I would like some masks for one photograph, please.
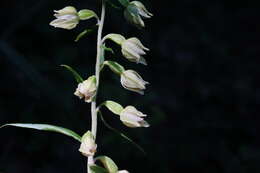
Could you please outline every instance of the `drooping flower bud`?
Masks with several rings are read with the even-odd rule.
[[[77,88],[74,94],[75,95],[79,97],[80,99],[84,97],[85,102],[86,102],[90,103],[95,96],[96,94],[96,78],[93,74],[93,76],[91,76],[86,80],[81,83],[79,83]]]
[[[60,10],[56,10],[53,12],[55,12],[54,16],[58,19],[53,20],[50,24],[52,26],[56,27],[70,30],[71,29],[75,28],[79,22],[79,17],[75,8],[71,6],[68,6]]]
[[[87,131],[83,136],[81,142],[81,144],[79,150],[83,155],[87,157],[92,156],[95,154],[97,147],[96,143],[95,142],[94,137],[90,131]]]
[[[131,106],[127,106],[120,114],[120,119],[123,123],[124,124],[129,127],[133,128],[140,127],[149,127],[149,124],[142,118],[146,117],[146,115],[136,109],[135,107]]]
[[[143,80],[141,76],[136,72],[132,70],[127,70],[121,73],[121,83],[124,88],[128,90],[136,92],[140,94],[144,94],[144,91],[142,90],[146,89],[145,85],[150,83]]]
[[[145,18],[150,18],[154,15],[153,14],[149,12],[141,2],[137,1],[131,1],[125,10],[124,13],[125,18],[132,24],[138,27],[145,27],[145,25],[142,19],[142,17]]]
[[[147,65],[146,60],[141,56],[144,55],[147,53],[144,51],[149,51],[149,49],[143,46],[143,45],[140,40],[134,37],[132,38],[130,38],[122,42],[121,47],[122,48],[121,51],[125,58],[132,62],[140,63],[146,65]]]
[[[126,170],[120,170],[116,173],[130,173]]]

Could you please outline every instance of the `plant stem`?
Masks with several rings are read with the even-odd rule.
[[[102,8],[101,17],[99,23],[97,38],[97,48],[96,65],[95,69],[96,83],[97,88],[96,91],[96,96],[92,102],[91,105],[91,116],[92,118],[91,131],[95,139],[96,139],[97,129],[97,117],[96,104],[96,100],[98,92],[99,85],[100,69],[100,58],[102,55],[102,34],[105,17],[105,2],[106,1],[102,0]],[[90,173],[91,172],[89,166],[89,165],[94,164],[93,156],[89,156],[91,157],[88,157],[88,173]]]

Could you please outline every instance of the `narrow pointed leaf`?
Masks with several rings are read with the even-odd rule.
[[[120,4],[124,6],[125,7],[127,7],[129,3],[129,0],[118,0]]]
[[[115,114],[120,115],[120,114],[123,110],[124,108],[119,104],[113,101],[106,101],[101,104],[105,106],[109,109],[109,110]]]
[[[81,142],[81,137],[76,133],[71,130],[61,127],[47,124],[31,124],[17,123],[14,123],[10,124],[6,124],[0,127],[0,128],[8,126],[12,126],[16,127],[27,128],[33,129],[46,131],[50,131],[60,133],[73,138],[80,142]]]
[[[92,173],[110,173],[108,171],[101,167],[96,165],[92,165],[90,166],[91,172]]]
[[[114,54],[114,52],[112,48],[106,47],[103,43],[102,48],[106,51],[108,51]]]
[[[110,158],[106,156],[100,156],[95,159],[101,161],[104,166],[109,173],[116,173],[118,172],[118,168],[114,161]]]
[[[78,83],[80,83],[84,81],[83,79],[74,69],[67,65],[62,65],[60,66],[64,67],[72,73],[75,79]]]
[[[104,65],[108,65],[111,70],[116,73],[120,75],[121,73],[125,71],[124,67],[117,63],[118,62],[112,61],[106,61],[105,60]]]
[[[146,154],[143,148],[136,143],[131,139],[122,133],[111,126],[106,122],[101,112],[102,111],[98,111],[98,112],[100,116],[102,121],[106,127],[114,132],[128,141],[134,146],[138,149],[144,154]]]
[[[93,29],[85,29],[85,30],[81,32],[81,33],[77,35],[76,39],[73,41],[77,42],[82,38],[88,35],[95,30]]]
[[[109,0],[106,1],[108,4],[109,5],[113,8],[117,9],[118,10],[122,9],[116,5]]]

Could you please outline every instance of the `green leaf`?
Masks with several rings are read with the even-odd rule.
[[[106,169],[106,171],[107,169],[109,173],[116,173],[118,172],[118,168],[114,161],[110,158],[106,156],[100,156],[96,158],[96,160],[100,160]]]
[[[8,126],[12,126],[16,127],[27,128],[33,129],[46,131],[50,131],[60,133],[73,138],[80,142],[81,142],[81,137],[76,133],[68,129],[62,127],[56,126],[45,124],[31,124],[14,123],[10,124],[6,124],[0,127],[0,128]]]
[[[118,10],[122,9],[120,8],[122,7],[119,7],[113,3],[109,0],[106,1],[108,4],[109,5],[114,8]]]
[[[124,108],[119,104],[113,101],[106,101],[101,104],[102,105],[106,106],[109,110],[115,114],[120,115],[120,114],[123,110]]]
[[[108,39],[118,44],[119,45],[121,45],[123,41],[127,40],[125,38],[125,37],[119,34],[112,33],[107,35],[103,38],[103,42],[107,39]]]
[[[94,11],[86,9],[83,9],[78,12],[78,17],[79,15],[80,20],[87,20],[94,17],[98,19],[98,17]]]
[[[98,112],[100,116],[102,121],[106,127],[114,132],[128,141],[133,145],[144,154],[146,154],[143,148],[136,143],[131,139],[122,133],[111,126],[106,122],[103,116],[101,111],[99,110]]]
[[[78,83],[80,83],[84,81],[83,79],[74,69],[67,65],[62,65],[60,66],[64,67],[72,73],[75,79]]]
[[[129,3],[129,0],[118,0],[120,4],[124,6],[125,7],[127,7]]]
[[[120,75],[121,75],[121,73],[125,71],[124,67],[117,63],[118,62],[112,61],[106,61],[105,60],[104,65],[108,65],[111,70],[116,73]]]
[[[90,168],[92,173],[110,173],[108,171],[101,167],[96,165],[91,165]]]
[[[108,51],[114,54],[114,52],[112,48],[110,48],[106,47],[104,44],[101,46],[103,50]]]
[[[89,35],[90,33],[94,31],[94,29],[85,29],[85,30],[81,32],[81,33],[77,35],[76,39],[73,41],[77,42],[82,38],[85,36]]]

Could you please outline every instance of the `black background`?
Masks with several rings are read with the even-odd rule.
[[[107,44],[115,50],[115,55],[108,53],[106,58],[117,61],[128,69],[133,69],[139,72],[143,78],[151,83],[143,96],[127,91],[122,88],[118,77],[106,69],[102,75],[99,101],[109,99],[120,102],[124,106],[133,105],[148,115],[147,120],[151,123],[151,128],[130,129],[123,126],[116,116],[104,109],[104,116],[109,123],[129,136],[142,146],[147,152],[146,157],[129,143],[109,130],[99,120],[98,139],[98,155],[109,155],[121,169],[126,169],[133,173],[145,172],[176,173],[192,172],[209,173],[260,173],[259,108],[260,98],[259,81],[259,38],[260,26],[257,6],[249,1],[236,2],[226,1],[188,0],[156,1],[142,0],[154,15],[153,20],[146,20],[146,29],[140,30],[128,24],[123,18],[122,11],[108,7],[104,33],[120,33],[128,37],[137,36],[151,51],[146,57],[149,66],[136,65],[122,58],[119,47],[111,43]],[[96,0],[79,0],[75,1],[57,0],[23,0],[2,0],[0,8],[0,73],[0,125],[15,122],[53,124],[69,128],[82,135],[90,126],[90,106],[73,95],[77,85],[70,73],[58,65],[63,64],[71,65],[85,77],[93,74],[96,50],[96,32],[78,42],[74,42],[76,35],[86,28],[95,24],[95,20],[81,22],[76,29],[69,31],[49,27],[49,22],[54,19],[52,11],[72,4],[78,9],[87,8],[95,10],[99,13],[100,5]],[[8,127],[0,130],[0,173],[23,173],[86,172],[86,160],[78,151],[79,143],[68,137],[55,133]]]

